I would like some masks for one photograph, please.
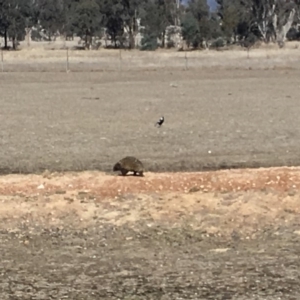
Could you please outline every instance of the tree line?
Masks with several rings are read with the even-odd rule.
[[[141,48],[146,49],[155,49],[160,46],[165,48],[166,30],[168,26],[179,28],[183,39],[188,47],[192,48],[207,47],[211,45],[222,46],[227,44],[240,43],[249,46],[259,39],[265,42],[277,42],[281,47],[286,39],[295,39],[299,37],[297,24],[300,0],[217,0],[218,5],[216,11],[210,11],[206,0],[190,0],[184,3],[180,0],[0,0],[0,34],[4,39],[4,48],[8,48],[8,40],[12,41],[13,48],[16,49],[19,40],[24,40],[26,35],[31,34],[34,39],[43,38],[50,41],[58,35],[63,36],[67,39],[76,36],[82,37],[86,48],[89,48],[95,38],[101,38],[105,33],[110,39],[113,47],[126,47],[130,49],[135,47],[135,37],[141,27],[143,36]],[[32,28],[39,28],[35,37]]]

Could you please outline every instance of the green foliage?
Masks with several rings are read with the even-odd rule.
[[[17,45],[17,40],[24,38],[25,32],[25,27],[28,26],[30,15],[30,6],[28,2],[21,0],[9,0],[11,1],[4,0],[0,0],[0,35],[4,37],[5,41],[5,48],[7,48],[7,39],[8,35],[12,38],[13,44],[13,48],[16,49]]]
[[[141,19],[141,24],[146,29],[142,49],[157,49],[159,40],[164,48],[165,39],[170,47],[173,41],[166,36],[170,32],[165,29],[171,24],[175,29],[181,23],[182,27],[183,37],[189,45],[197,46],[214,41],[221,37],[230,42],[244,41],[252,33],[267,41],[272,37],[276,37],[276,32],[281,31],[282,27],[293,9],[299,10],[300,1],[248,0],[217,0],[218,6],[217,12],[213,13],[209,11],[207,0],[187,0],[188,6],[181,5],[181,0],[0,0],[0,36],[4,37],[6,47],[7,45],[8,37],[13,40],[14,49],[17,44],[17,40],[23,39],[26,31],[35,26],[47,33],[49,39],[57,34],[63,34],[68,37],[76,34],[85,40],[86,47],[90,46],[92,39],[101,35],[105,29],[115,46],[134,48],[134,38],[138,31],[137,26],[137,19]],[[277,26],[273,21],[274,13],[277,17]],[[293,30],[288,35],[288,39],[292,38]],[[276,4],[273,12],[272,4]]]
[[[209,16],[209,7],[206,0],[190,0],[188,8],[189,10],[199,22],[201,20],[204,18],[210,17]]]
[[[72,25],[76,33],[85,40],[85,45],[88,49],[91,44],[93,35],[98,31],[99,32],[101,28],[102,16],[100,12],[100,8],[96,0],[80,0],[74,7],[72,18]]]
[[[235,41],[237,38],[242,39],[249,34],[250,29],[252,25],[253,15],[252,17],[251,11],[253,14],[253,8],[251,8],[252,0],[243,1],[241,0],[216,0],[219,5],[218,14],[221,20],[221,27],[223,34],[229,42],[233,37]]]
[[[171,17],[166,9],[165,1],[161,0],[153,0],[155,1],[150,1],[144,5],[144,9],[141,15],[142,21],[141,25],[145,27],[145,31],[148,32],[147,36],[151,36],[152,40],[156,41],[158,37],[162,42],[162,46],[164,47],[165,32],[167,26],[171,24],[170,21]],[[149,37],[145,38],[148,39]]]
[[[199,24],[194,16],[191,12],[188,12],[184,17],[184,18],[182,22],[182,34],[183,38],[186,42],[188,47],[190,47],[190,45],[197,45],[200,41],[200,37]]]
[[[288,32],[286,37],[287,37],[288,40],[291,41],[299,40],[300,38],[300,33],[296,28],[292,27]]]
[[[147,50],[148,51],[153,51],[157,49],[158,47],[157,39],[157,35],[155,33],[145,32],[144,31],[144,35],[142,39],[141,44],[140,50],[143,51]]]
[[[124,33],[124,29],[122,15],[124,10],[124,6],[120,0],[103,0],[102,8],[103,18],[103,25],[104,27],[105,25],[107,34],[112,37],[111,38],[116,48],[117,47],[117,43],[118,41],[121,46],[122,42]]]
[[[242,45],[244,47],[248,49],[248,50],[252,47],[253,47],[257,40],[257,38],[255,34],[251,32],[246,37],[243,42]]]
[[[209,22],[210,30],[210,38],[212,39],[216,39],[223,36],[224,35],[222,29],[220,25],[220,17],[216,14],[218,13],[211,13],[210,18],[210,24]]]
[[[51,40],[51,38],[55,33],[60,31],[61,32],[64,25],[64,13],[63,8],[64,8],[60,0],[54,0],[50,1],[46,0],[40,0],[37,5],[38,9],[38,19],[40,20],[40,24],[47,32],[49,40]]]
[[[9,14],[10,9],[8,1],[4,0],[0,0],[0,32],[1,36],[4,36],[6,34],[11,22],[10,18],[11,18]]]
[[[209,7],[206,0],[190,0],[188,8],[188,13],[187,13],[191,28],[190,29],[194,28],[193,30],[197,29],[196,34],[193,41],[192,42],[194,47],[198,47],[203,41],[206,41],[211,38],[211,20],[209,12]],[[193,22],[192,15],[195,20],[196,20],[197,24],[197,27]]]
[[[122,21],[123,21],[127,31],[129,35],[129,47],[130,49],[134,47],[134,34],[137,30],[136,25],[136,19],[138,15],[138,9],[144,2],[144,0],[123,0],[123,6]]]
[[[221,37],[219,37],[213,41],[211,45],[211,48],[214,49],[218,49],[224,47],[226,44],[225,40]]]

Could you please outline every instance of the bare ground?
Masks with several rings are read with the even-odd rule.
[[[0,114],[0,173],[36,173],[28,175],[9,175],[0,177],[0,254],[0,299],[248,299],[299,299],[299,206],[300,168],[241,169],[199,173],[193,171],[244,167],[300,165],[298,116],[300,112],[298,102],[299,69],[297,48],[284,52],[253,52],[247,60],[243,53],[211,54],[197,54],[189,60],[189,70],[184,72],[183,59],[160,55],[158,62],[149,54],[124,54],[121,73],[116,53],[107,61],[102,52],[75,53],[70,62],[71,72],[64,75],[65,61],[59,52],[57,58],[41,57],[41,53],[29,50],[24,59],[24,52],[5,53],[4,73],[0,74],[1,107]],[[143,161],[148,172],[144,178],[111,176],[112,165],[124,155],[134,155]],[[162,128],[156,129],[153,124],[163,113],[166,121]],[[80,170],[102,170],[96,171],[74,172]]]
[[[217,70],[212,69],[187,71],[173,70],[123,72],[85,73],[8,73],[0,74],[1,103],[1,121],[0,173],[36,173],[47,169],[54,171],[100,170],[108,172],[116,161],[127,155],[134,155],[143,161],[148,171],[196,171],[214,169],[245,167],[299,165],[299,152],[300,130],[298,124],[300,109],[298,102],[299,70]],[[165,116],[165,122],[161,129],[154,128],[154,124],[161,115]]]
[[[112,176],[97,172],[69,173],[56,173],[46,172],[42,175],[10,175],[1,177],[0,244],[1,259],[0,286],[1,299],[299,299],[299,249],[300,234],[299,221],[299,206],[300,168],[270,168],[270,169],[223,171],[199,173],[146,173],[144,178]]]

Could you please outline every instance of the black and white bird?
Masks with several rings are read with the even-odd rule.
[[[155,126],[161,127],[161,126],[164,122],[164,117],[163,116],[156,122]]]

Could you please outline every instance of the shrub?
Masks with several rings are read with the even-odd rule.
[[[154,34],[145,32],[143,37],[141,41],[140,51],[155,51],[158,47],[157,36]]]

